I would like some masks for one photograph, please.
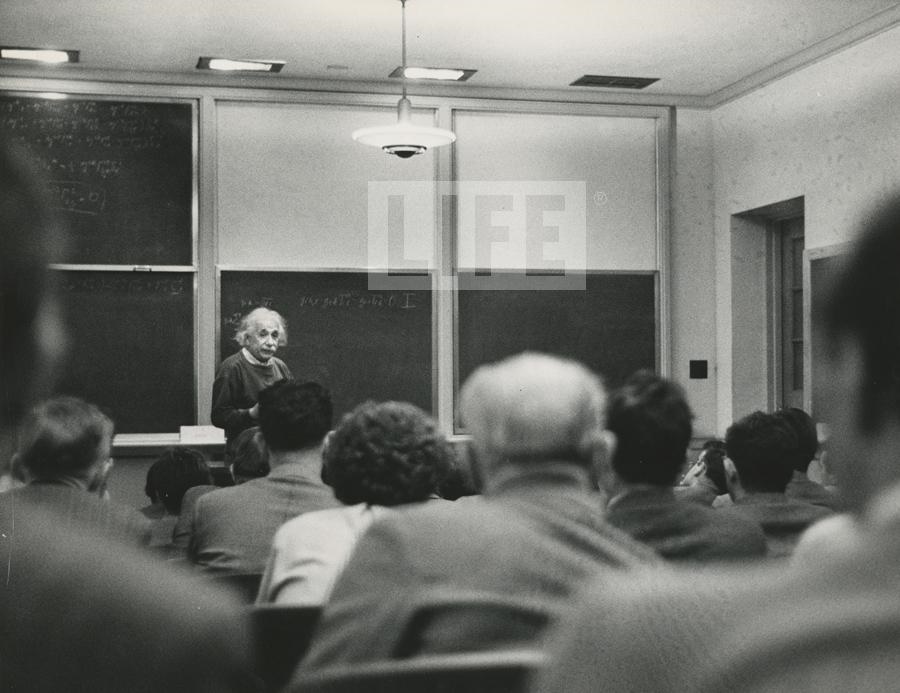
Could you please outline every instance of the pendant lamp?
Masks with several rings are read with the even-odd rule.
[[[426,151],[430,148],[447,145],[455,141],[456,137],[452,131],[433,127],[416,125],[411,122],[411,103],[407,97],[406,80],[406,19],[405,10],[406,0],[400,0],[402,17],[402,67],[404,73],[401,77],[402,83],[402,96],[397,105],[398,119],[396,124],[387,126],[363,128],[352,132],[353,139],[364,144],[381,148],[386,152],[404,159]]]

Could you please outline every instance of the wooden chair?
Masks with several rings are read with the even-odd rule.
[[[518,693],[526,691],[533,677],[545,663],[545,654],[536,650],[511,650],[421,657],[413,659],[336,666],[312,672],[301,672],[286,691],[290,693]]]
[[[266,691],[280,691],[289,680],[297,665],[306,652],[312,639],[312,635],[321,613],[321,607],[271,604],[262,604],[249,607],[249,619],[252,648],[252,660],[254,671],[264,683]]]

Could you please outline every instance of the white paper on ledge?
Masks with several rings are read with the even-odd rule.
[[[225,441],[224,430],[214,426],[200,425],[202,426],[180,426],[180,443],[183,445],[224,445]]]

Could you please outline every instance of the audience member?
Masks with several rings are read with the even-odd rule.
[[[321,605],[327,601],[337,577],[347,561],[357,541],[374,519],[383,515],[388,508],[435,498],[435,492],[447,469],[452,450],[434,420],[413,404],[397,402],[366,402],[347,414],[329,439],[325,450],[322,477],[334,490],[335,497],[346,506],[307,513],[284,524],[276,533],[269,561],[261,584],[258,601],[312,605]]]
[[[287,342],[287,333],[284,320],[278,312],[259,306],[242,317],[235,335],[235,340],[241,347],[240,351],[226,358],[219,366],[213,385],[211,420],[214,425],[224,429],[226,438],[225,461],[231,462],[234,450],[234,442],[240,432],[259,423],[259,393],[273,383],[293,377],[287,365],[274,355],[278,348]]]
[[[832,512],[825,508],[789,498],[784,493],[793,473],[793,456],[798,445],[795,431],[782,417],[757,411],[732,424],[726,433],[726,448],[728,456],[725,461],[726,479],[735,505],[717,511],[723,517],[744,517],[759,523],[765,533],[769,556],[778,558],[790,555],[801,534],[808,526]]]
[[[900,558],[900,464],[900,352],[897,348],[900,304],[897,300],[900,257],[900,197],[895,197],[871,219],[837,278],[821,313],[814,306],[813,323],[822,336],[823,361],[812,373],[822,400],[822,418],[830,424],[829,462],[838,478],[843,500],[858,519],[858,536],[849,540],[846,550],[786,569],[780,562],[760,569],[687,571],[679,575],[648,575],[643,579],[598,582],[579,601],[554,650],[551,668],[535,690],[580,693],[591,691],[723,691],[803,693],[877,693],[897,687],[896,653],[900,616],[896,607]]]
[[[258,425],[240,432],[234,442],[231,461],[228,467],[228,473],[234,486],[250,480],[265,477],[269,472],[268,453]],[[174,549],[186,555],[192,531],[193,516],[198,499],[207,493],[217,490],[217,486],[202,485],[188,489],[183,497],[181,509],[172,532]]]
[[[267,476],[234,487],[220,489],[204,495],[197,501],[191,525],[188,554],[193,563],[209,571],[239,574],[263,573],[274,534],[278,528],[288,520],[307,512],[339,506],[331,489],[321,481],[322,443],[332,423],[332,402],[327,390],[313,382],[280,381],[259,392],[259,425],[268,450],[271,470]]]
[[[135,549],[102,539],[59,520],[58,515],[22,496],[5,518],[15,522],[0,534],[0,561],[5,569],[0,596],[0,684],[4,690],[55,693],[59,691],[217,692],[248,690],[247,648],[237,609],[227,596],[208,588],[202,591]],[[0,388],[0,459],[8,460],[14,447],[15,428],[27,410],[50,393],[66,341],[46,262],[59,261],[64,239],[48,211],[52,208],[23,162],[0,144]]]
[[[648,371],[639,371],[611,396],[607,416],[608,429],[617,437],[611,464],[612,474],[600,474],[601,480],[605,479],[610,500],[607,506],[607,520],[637,540],[650,546],[664,558],[674,561],[707,561],[744,559],[766,554],[766,538],[756,522],[736,516],[723,515],[697,503],[678,502],[672,487],[683,465],[692,432],[692,414],[681,387]]]
[[[477,369],[461,390],[460,415],[472,438],[474,455],[484,481],[484,495],[466,502],[429,503],[397,510],[374,522],[358,544],[334,588],[308,658],[308,666],[391,658],[417,610],[430,606],[433,594],[465,595],[475,593],[557,609],[583,580],[597,571],[611,573],[659,561],[652,552],[604,522],[598,498],[590,484],[593,449],[604,441],[604,391],[598,379],[580,364],[544,355],[528,353]],[[477,612],[447,622],[436,618],[417,636],[415,654],[490,649],[533,638],[533,631],[521,632],[513,625],[490,634],[481,630]]]
[[[793,475],[786,488],[785,493],[788,497],[827,508],[833,511],[839,509],[839,500],[836,494],[808,477],[808,470],[819,449],[818,434],[815,422],[806,412],[798,408],[788,408],[778,411],[775,415],[787,423],[795,432],[797,439],[797,446],[791,451],[791,461],[793,469]]]
[[[199,451],[189,448],[166,448],[148,470],[145,492],[163,507],[164,515],[152,520],[150,547],[165,549],[172,553],[176,548],[174,541],[174,531],[183,507],[183,501],[189,491],[196,495],[215,490],[211,471],[203,456]]]
[[[697,459],[682,479],[679,485],[674,488],[675,496],[680,500],[698,503],[702,505],[714,507],[721,507],[732,504],[725,478],[724,464],[725,454],[725,442],[720,439],[710,439],[705,442]]]
[[[146,546],[150,540],[150,522],[135,511],[103,498],[107,477],[113,465],[111,454],[114,423],[95,406],[75,397],[58,397],[45,401],[34,408],[26,418],[21,430],[19,447],[15,460],[27,479],[28,485],[0,494],[0,532],[12,531],[15,520],[15,508],[18,503],[27,501],[59,516],[60,522],[82,528],[95,536]]]

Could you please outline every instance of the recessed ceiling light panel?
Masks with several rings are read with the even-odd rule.
[[[423,79],[445,81],[466,81],[478,71],[474,69],[452,68],[418,67],[408,66],[404,69],[401,65],[392,71],[388,76],[392,78],[400,78],[405,76],[408,79]]]
[[[200,57],[196,66],[197,69],[203,69],[228,72],[243,71],[279,73],[285,64],[285,61],[261,60],[237,60],[224,58],[204,57]]]
[[[67,63],[75,63],[79,62],[79,51],[75,50],[17,47],[10,47],[0,46],[0,59],[38,62],[54,64]]]

